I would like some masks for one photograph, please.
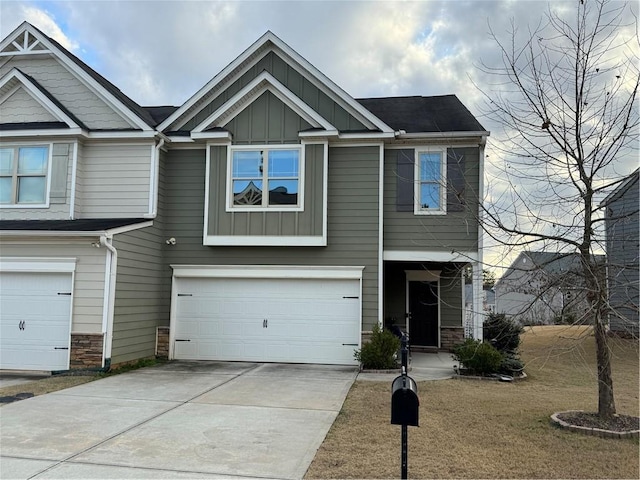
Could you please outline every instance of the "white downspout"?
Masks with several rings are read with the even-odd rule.
[[[483,214],[482,205],[484,201],[484,168],[486,137],[482,137],[479,147],[479,181],[478,198],[479,202],[478,215],[478,255],[477,262],[473,266],[473,310],[474,338],[478,340],[483,340],[483,328],[485,317],[486,316],[483,307],[483,271]]]
[[[157,216],[158,202],[159,177],[160,157],[160,149],[165,145],[165,139],[161,137],[156,145],[152,149],[152,177],[150,180],[150,184],[149,213],[143,216],[148,219],[153,219]]]
[[[105,335],[103,350],[103,367],[109,367],[111,360],[113,332],[115,305],[116,273],[117,275],[118,254],[116,249],[112,244],[112,238],[102,234],[100,238],[100,244],[106,248],[110,253],[111,258],[108,285],[104,286],[108,289],[108,295],[104,295],[107,299]]]

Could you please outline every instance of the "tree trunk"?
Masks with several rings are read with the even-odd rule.
[[[611,371],[611,353],[608,344],[608,338],[601,311],[597,311],[594,321],[594,329],[596,344],[598,387],[598,414],[600,417],[610,419],[616,412]]]

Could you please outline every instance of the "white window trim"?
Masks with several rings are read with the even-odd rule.
[[[38,209],[49,208],[50,204],[50,191],[52,163],[53,149],[53,143],[49,142],[21,142],[17,143],[9,143],[1,145],[2,148],[18,148],[30,146],[42,146],[47,147],[48,151],[46,180],[45,199],[45,203],[38,204],[24,203],[0,204],[0,209]]]
[[[227,148],[226,194],[226,212],[300,212],[304,211],[304,199],[305,155],[305,144],[271,144],[269,145],[232,145]],[[233,152],[242,150],[297,150],[299,154],[298,200],[298,205],[294,206],[279,205],[275,206],[243,206],[233,205],[233,183],[232,170]]]
[[[419,147],[415,149],[414,170],[414,215],[446,215],[447,185],[447,151],[446,147],[437,147],[421,148]],[[420,153],[440,153],[441,157],[441,178],[440,201],[440,209],[425,209],[421,208],[420,185],[421,187],[420,174]]]

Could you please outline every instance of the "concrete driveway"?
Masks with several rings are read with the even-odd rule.
[[[113,478],[201,478],[252,477],[286,479],[302,478],[340,409],[357,373],[355,367],[305,365],[200,362],[173,362],[162,366],[142,369],[6,405],[0,409],[0,478],[70,479]]]

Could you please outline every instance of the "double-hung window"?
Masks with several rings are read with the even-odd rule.
[[[232,148],[230,159],[230,196],[229,201],[231,209],[235,210],[274,209],[287,209],[300,207],[301,174],[300,161],[301,153],[299,147],[291,148],[285,148],[279,146],[274,148],[269,147],[261,148]]]
[[[416,151],[415,171],[415,214],[442,214],[446,213],[446,162],[444,150],[435,150],[421,151]]]
[[[43,205],[47,203],[47,178],[49,167],[49,148],[45,146],[17,146],[13,147],[0,147],[0,205]]]

